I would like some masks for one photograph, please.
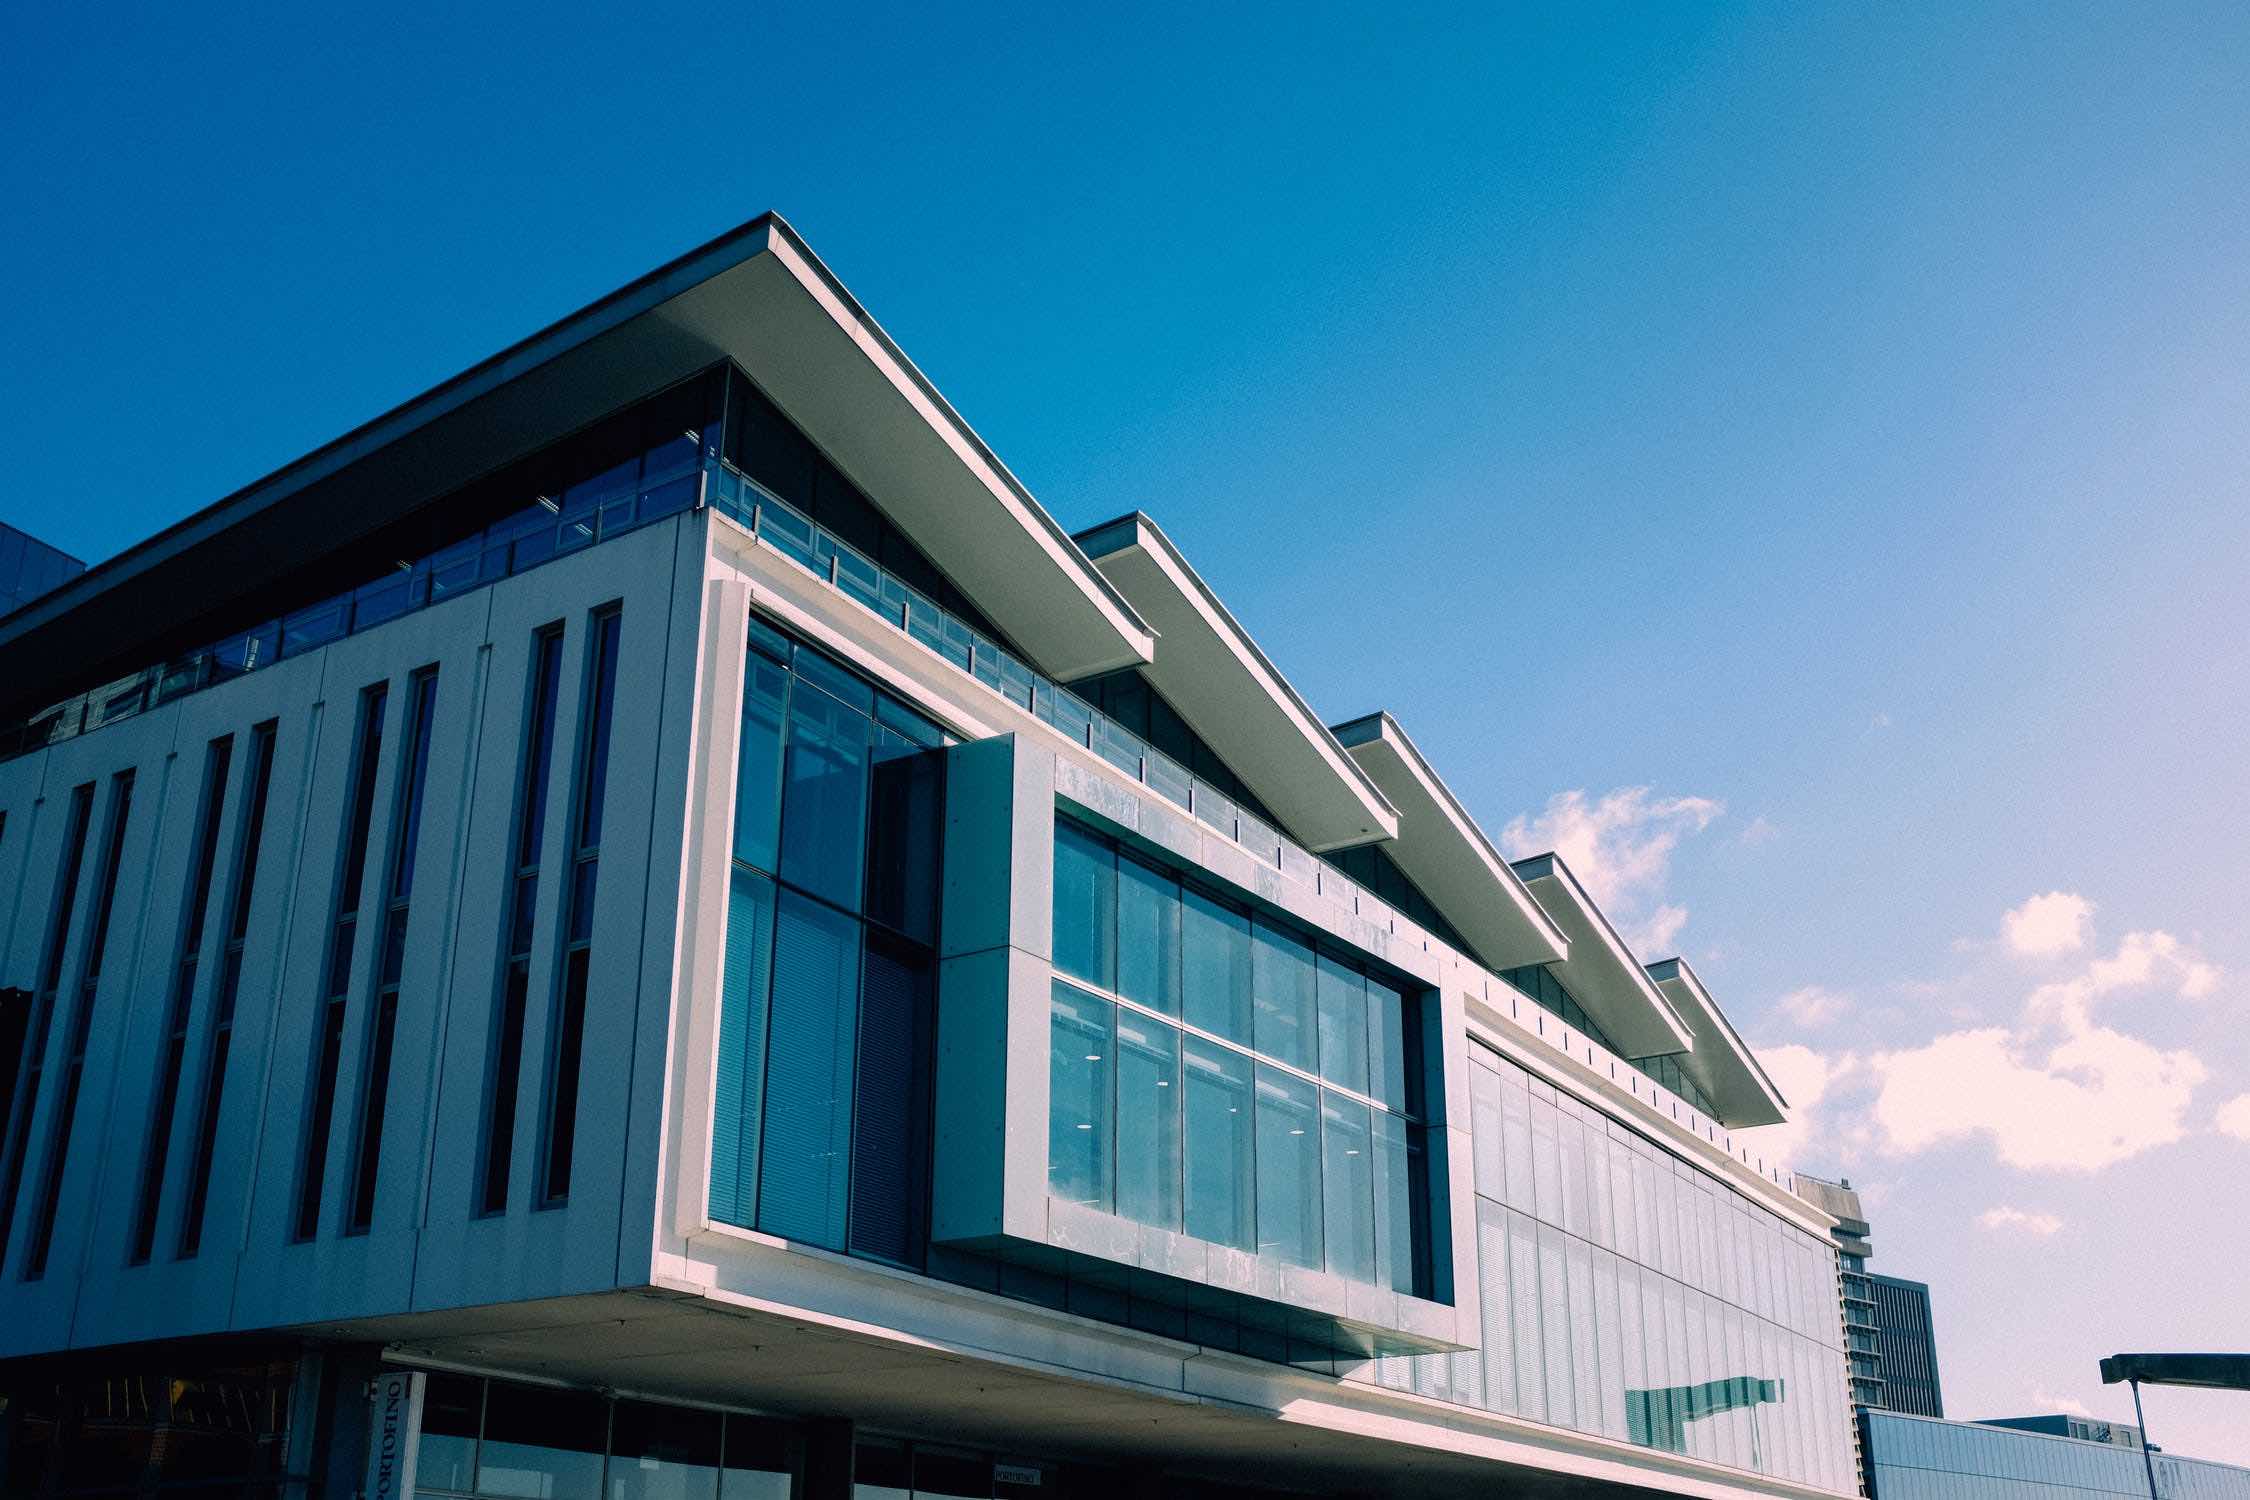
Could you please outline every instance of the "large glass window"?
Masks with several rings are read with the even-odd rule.
[[[1252,1064],[1246,1055],[1192,1036],[1184,1040],[1185,1102],[1186,1232],[1192,1236],[1243,1250],[1255,1249],[1254,1214]]]
[[[1408,1359],[1408,1380],[1452,1400],[1840,1490],[1850,1485],[1841,1346],[1833,1300],[1835,1260],[1827,1243],[1594,1109],[1559,1092],[1490,1048],[1471,1046],[1471,1115],[1484,1357],[1482,1395],[1437,1355]],[[1378,1137],[1387,1114],[1373,1114]]]
[[[1050,1187],[1057,1196],[1296,1265],[1427,1296],[1429,1236],[1421,1126],[1403,1108],[1419,1095],[1408,1017],[1419,1005],[1388,979],[1373,976],[1346,956],[1158,869],[1084,828],[1059,819],[1055,847],[1054,949],[1058,974],[1051,1051]]]
[[[795,1429],[783,1421],[546,1387],[531,1387],[437,1372],[427,1376],[415,1484],[419,1495],[490,1496],[530,1500],[789,1500],[801,1446]]]
[[[926,1254],[931,1060],[943,799],[942,729],[831,659],[757,620],[749,629],[715,1085],[710,1212],[715,1219],[896,1263],[919,1265]]]

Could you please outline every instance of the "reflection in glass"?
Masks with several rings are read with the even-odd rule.
[[[1127,856],[1118,863],[1118,993],[1169,1016],[1181,1014],[1181,894],[1178,880]]]
[[[1368,1106],[1324,1090],[1321,1101],[1324,1223],[1329,1271],[1360,1282],[1373,1282],[1376,1274],[1373,1143]]]
[[[1192,889],[1186,889],[1182,915],[1185,1017],[1191,1024],[1248,1047],[1252,1041],[1250,926],[1247,916]]]
[[[1253,926],[1254,1045],[1259,1052],[1308,1071],[1316,1067],[1316,1010],[1312,947],[1293,933],[1259,919]]]
[[[1136,1221],[1171,1230],[1181,1225],[1181,1117],[1183,1094],[1179,1079],[1180,1032],[1173,1028],[1121,1007],[1116,1018],[1118,1064],[1117,1079],[1117,1212]]]
[[[1188,1235],[1245,1250],[1256,1249],[1253,1209],[1253,1126],[1250,1060],[1234,1051],[1191,1037],[1184,1039],[1186,1196],[1183,1219]]]
[[[607,1479],[607,1500],[709,1500],[716,1494],[721,1450],[722,1418],[716,1412],[624,1400],[615,1403]]]
[[[861,902],[871,722],[833,697],[811,689],[807,665],[821,661],[815,652],[798,653],[799,681],[790,696],[788,742],[785,754],[780,873],[784,880],[849,911],[859,911]]]
[[[1057,980],[1052,991],[1048,1168],[1050,1192],[1064,1200],[1107,1210],[1111,1204],[1109,1173],[1112,1099],[1111,1016],[1115,1007]]]
[[[583,1392],[521,1387],[495,1382],[488,1386],[483,1440],[476,1473],[478,1494],[531,1500],[597,1500],[601,1489],[608,1412],[602,1397]]]
[[[1057,821],[1053,881],[1053,933],[1055,968],[1105,989],[1116,987],[1114,926],[1117,907],[1117,860],[1110,846],[1066,822]]]
[[[1369,1093],[1367,991],[1365,976],[1323,953],[1317,963],[1319,1070],[1324,1079],[1362,1094]]]

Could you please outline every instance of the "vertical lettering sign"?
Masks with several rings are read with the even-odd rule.
[[[366,1500],[404,1500],[414,1494],[417,1449],[426,1378],[421,1372],[395,1371],[378,1376],[370,1385],[370,1425],[366,1480],[362,1493]]]

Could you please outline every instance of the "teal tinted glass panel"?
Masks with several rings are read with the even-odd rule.
[[[1360,1282],[1374,1282],[1376,1273],[1373,1139],[1368,1106],[1330,1092],[1323,1092],[1321,1110],[1324,1227],[1328,1270]]]
[[[1055,968],[1105,989],[1116,988],[1117,858],[1111,846],[1068,822],[1056,823],[1053,881],[1053,944]]]
[[[776,895],[772,880],[737,867],[731,875],[715,1079],[710,1211],[716,1220],[743,1226],[755,1224],[759,1147],[764,1111],[765,1056]]]
[[[829,694],[809,689],[806,665],[820,660],[816,652],[798,652],[799,677],[790,696],[788,740],[785,755],[780,873],[786,882],[852,912],[860,910],[866,837],[871,721]]]
[[[866,915],[927,946],[936,942],[943,831],[943,757],[885,727],[876,729],[871,783],[866,902]]]
[[[1262,1063],[1256,1067],[1256,1139],[1257,1191],[1256,1214],[1259,1254],[1317,1269],[1324,1265],[1322,1224],[1318,1091],[1312,1084],[1280,1069]]]
[[[1180,1083],[1180,1031],[1123,1007],[1116,1015],[1117,1079],[1116,1205],[1118,1213],[1142,1223],[1175,1230],[1181,1226],[1183,1090]]]
[[[1179,880],[1137,860],[1121,856],[1118,865],[1118,993],[1170,1016],[1180,1014],[1182,894]]]
[[[1113,1114],[1112,1005],[1058,980],[1052,985],[1050,1045],[1050,1102],[1048,1156],[1049,1191],[1058,1198],[1107,1211],[1112,1203],[1109,1169]]]
[[[844,1246],[852,1087],[860,962],[860,926],[855,920],[792,891],[783,891],[778,902],[758,1223],[769,1232],[839,1250]]]
[[[1309,944],[1290,930],[1259,920],[1253,926],[1254,1045],[1259,1052],[1309,1071],[1316,1066],[1317,1038],[1313,953]]]
[[[1252,1043],[1251,950],[1249,918],[1242,913],[1189,888],[1186,892],[1182,915],[1185,1017],[1190,1023],[1246,1046]]]
[[[1409,1110],[1409,1060],[1405,1030],[1405,1004],[1399,991],[1371,975],[1367,982],[1369,1070],[1369,1094],[1394,1110]]]
[[[1366,981],[1362,973],[1322,953],[1317,968],[1319,1070],[1324,1079],[1364,1095],[1369,1091],[1369,1034]]]
[[[1419,1280],[1415,1236],[1415,1163],[1407,1124],[1394,1115],[1371,1111],[1373,1146],[1376,1282],[1408,1295],[1415,1294]]]
[[[784,665],[754,651],[748,654],[744,677],[743,707],[737,759],[733,844],[733,858],[772,873],[780,868],[783,750],[790,674]],[[752,621],[753,644],[763,627]]]
[[[1183,1071],[1185,1082],[1185,1224],[1188,1235],[1245,1250],[1255,1250],[1253,1110],[1250,1060],[1241,1054],[1189,1036],[1183,1043]]]

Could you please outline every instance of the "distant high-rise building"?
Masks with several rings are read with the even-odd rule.
[[[82,573],[86,564],[6,523],[0,521],[0,617],[10,613]]]
[[[1934,1341],[1929,1284],[1885,1275],[1867,1276],[1871,1292],[1883,1406],[1890,1410],[1941,1418],[1944,1414]]]

